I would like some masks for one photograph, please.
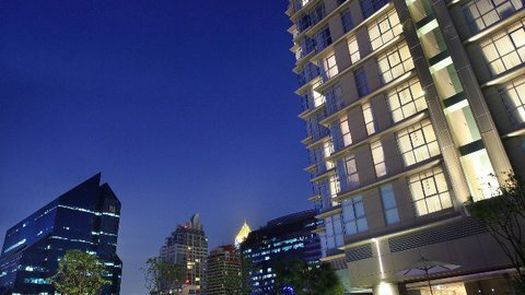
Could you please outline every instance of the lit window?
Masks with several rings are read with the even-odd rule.
[[[476,33],[490,26],[511,15],[516,11],[523,8],[523,1],[509,0],[474,0],[463,6],[463,9],[467,22],[472,33]]]
[[[520,77],[502,86],[499,90],[500,96],[501,96],[506,107],[511,114],[514,121],[518,123],[522,123],[525,122],[525,77]]]
[[[364,121],[366,129],[368,135],[370,135],[376,132],[373,113],[372,114],[372,109],[370,103],[367,102],[362,105],[362,109]]]
[[[340,191],[341,190],[340,183],[339,179],[337,175],[334,175],[329,178],[329,183],[330,197],[333,198],[337,197],[337,195]]]
[[[392,224],[400,221],[394,192],[393,188],[391,184],[387,184],[380,187],[380,190],[383,208],[385,219],[388,224]]]
[[[427,106],[423,89],[422,91],[421,85],[417,79],[414,79],[397,87],[393,90],[388,93],[388,101],[390,108],[392,116],[394,122],[397,122],[409,117],[423,110],[427,109]]]
[[[487,40],[482,42],[480,45],[483,53],[488,64],[489,68],[493,75],[498,75],[519,65],[525,62],[525,20],[520,20],[505,30],[497,33]]]
[[[386,175],[387,172],[386,167],[385,161],[384,154],[381,141],[376,141],[372,143],[371,142],[370,146],[374,165],[376,176],[379,177]]]
[[[340,129],[343,146],[347,146],[351,144],[352,144],[352,138],[350,130],[349,122],[347,114],[340,119]]]
[[[403,44],[396,46],[385,53],[378,57],[378,63],[380,71],[381,76],[384,83],[387,83],[402,75],[410,70],[414,68],[413,61],[407,44],[403,42]]]
[[[315,89],[320,85],[320,82],[316,82],[312,87],[311,94],[313,99],[314,107],[317,107],[325,103],[326,99],[322,94],[314,90]]]
[[[467,182],[474,201],[478,201],[499,195],[498,190],[499,186],[493,167],[486,151],[486,149],[481,149],[477,151],[461,157],[461,161]]]
[[[345,229],[347,235],[351,235],[368,230],[368,227],[364,207],[363,202],[363,198],[360,196],[356,196],[354,197],[343,201],[343,218]]]
[[[370,93],[368,86],[366,75],[366,74],[363,68],[358,68],[354,73],[354,75],[356,86],[357,91],[360,97],[362,97]]]
[[[359,46],[356,37],[357,36],[353,36],[349,38],[348,43],[349,52],[351,59],[352,64],[353,64],[360,60],[361,56],[360,57]]]
[[[330,156],[334,151],[334,147],[332,141],[328,141],[323,144],[324,157],[326,158]],[[325,165],[327,170],[334,168],[334,163],[330,161],[325,161]]]
[[[417,123],[397,133],[397,137],[398,145],[406,166],[409,166],[440,154],[440,152],[436,137],[432,126],[430,120],[425,120],[420,123]]]
[[[399,18],[395,10],[393,9],[382,17],[370,23],[368,27],[368,31],[371,44],[373,50],[377,49],[386,43],[392,40],[396,37],[402,33],[402,27],[400,23]],[[362,0],[367,2],[370,0]]]
[[[331,52],[323,61],[323,77],[325,81],[333,77],[338,74],[338,70],[335,53]]]
[[[360,183],[359,178],[357,166],[355,158],[355,155],[351,154],[348,154],[350,155],[346,155],[343,159],[344,165],[344,172],[346,176],[346,189],[352,189],[358,187]]]
[[[452,207],[452,203],[449,192],[447,183],[443,171],[441,167],[439,167],[414,175],[409,178],[409,185],[411,194],[418,216],[420,216],[435,212]]]

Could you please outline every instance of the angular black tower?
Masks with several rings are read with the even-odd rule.
[[[121,206],[120,202],[107,183],[100,185],[101,174],[99,173],[51,202],[8,230],[6,234],[0,258],[0,294],[54,294],[54,289],[48,278],[56,273],[59,259],[64,255],[67,250],[76,249],[98,256],[104,263],[107,271],[105,277],[113,283],[103,289],[102,294],[107,295],[119,294],[122,263],[116,252]]]

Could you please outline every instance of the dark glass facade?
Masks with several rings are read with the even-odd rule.
[[[310,264],[318,264],[321,256],[321,250],[319,237],[313,231],[322,221],[316,219],[317,210],[309,210],[284,216],[268,222],[266,226],[251,232],[241,246],[243,256],[251,262],[250,271],[250,280],[251,290],[250,295],[263,294],[267,295],[272,294],[276,294],[274,287],[276,276],[274,269],[276,262],[285,259],[300,259]]]
[[[54,294],[55,291],[48,278],[56,273],[59,260],[67,250],[76,249],[98,256],[100,260],[104,262],[107,271],[105,277],[113,283],[102,290],[102,295],[119,294],[122,263],[116,253],[121,204],[107,183],[100,185],[100,175],[99,173],[51,202],[8,230],[6,234],[0,258],[0,294],[5,295],[9,294],[40,295]]]

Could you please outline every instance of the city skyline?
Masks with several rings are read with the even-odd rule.
[[[139,269],[147,258],[156,254],[165,236],[191,212],[199,212],[207,229],[211,247],[230,242],[246,218],[255,229],[272,218],[312,207],[303,197],[311,193],[307,174],[300,170],[307,162],[307,154],[300,142],[305,127],[297,115],[301,110],[298,98],[292,93],[297,85],[296,78],[289,71],[294,59],[289,52],[288,20],[284,13],[287,1],[230,1],[218,3],[177,3],[166,1],[145,4],[140,1],[114,1],[110,4],[97,1],[77,1],[73,4],[54,1],[3,1],[0,5],[3,24],[0,28],[2,70],[0,108],[0,126],[5,144],[0,145],[0,202],[12,207],[0,207],[0,230],[5,231],[16,222],[75,184],[98,172],[102,172],[103,180],[109,182],[123,203],[118,252],[124,263],[122,294],[143,294],[143,276]],[[241,37],[243,42],[226,42]]]

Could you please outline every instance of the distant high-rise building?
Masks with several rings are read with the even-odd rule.
[[[274,285],[276,276],[274,268],[275,263],[287,259],[299,259],[311,264],[317,264],[321,255],[320,241],[318,235],[313,232],[321,222],[315,218],[317,213],[316,209],[287,215],[270,221],[263,227],[250,233],[247,238],[241,245],[242,255],[249,261],[250,267],[250,279],[249,283],[251,287],[250,295],[266,295],[277,294]]]
[[[238,248],[240,247],[241,243],[245,241],[251,231],[251,229],[246,221],[245,221],[242,226],[235,238],[234,243],[234,245]]]
[[[310,198],[322,212],[317,216],[325,222],[319,229],[323,251],[323,260],[331,262],[340,271],[346,271],[353,291],[367,291],[376,294],[398,294],[398,284],[412,292],[428,292],[424,279],[399,276],[399,272],[422,257],[462,265],[459,270],[432,275],[433,283],[441,285],[433,294],[485,294],[508,288],[506,284],[510,263],[484,226],[467,215],[466,204],[471,199],[475,202],[497,195],[499,186],[505,184],[509,172],[525,178],[525,1],[506,0],[290,0],[287,13],[293,24],[288,30],[292,35],[296,61],[293,71],[299,75],[299,86],[296,92],[302,99],[304,110],[299,116],[306,122],[307,134],[303,141],[309,152],[310,161],[305,170],[310,173],[314,191]]]
[[[194,214],[187,224],[182,225],[178,225],[176,229],[166,240],[160,251],[160,258],[164,261],[182,266],[186,271],[186,281],[182,287],[184,294],[204,294],[206,287],[206,265],[208,253],[208,240],[206,236],[198,214]]]
[[[238,250],[234,245],[224,245],[216,248],[211,251],[208,260],[207,271],[208,269],[207,282],[207,295],[232,295],[234,294],[241,295],[241,265]]]
[[[96,256],[106,265],[106,279],[112,283],[102,289],[102,295],[119,295],[122,263],[116,253],[121,204],[107,183],[100,185],[101,174],[97,174],[54,200],[8,230],[6,234],[0,258],[0,294],[18,294],[22,295],[33,294],[56,294],[48,278],[56,273],[59,259],[64,255],[67,250],[80,250]]]

